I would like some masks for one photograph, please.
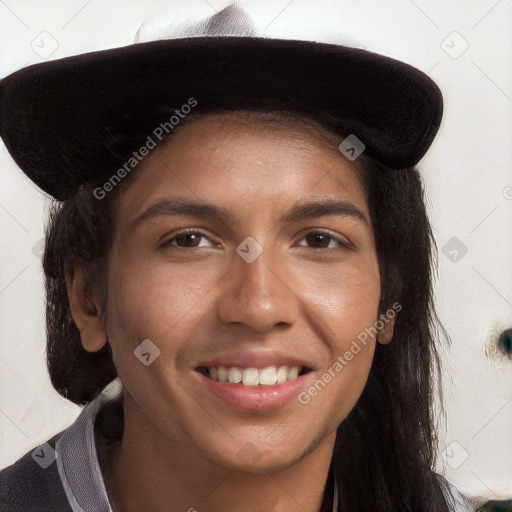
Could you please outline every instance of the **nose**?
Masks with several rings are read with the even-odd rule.
[[[277,325],[282,324],[289,326],[295,323],[299,316],[301,303],[295,290],[297,283],[292,282],[289,271],[285,274],[281,266],[277,265],[275,259],[271,260],[269,251],[265,249],[255,261],[248,263],[237,255],[231,270],[224,282],[223,288],[220,292],[218,311],[221,321],[226,324],[233,323],[240,323],[249,326],[259,333],[265,333]]]

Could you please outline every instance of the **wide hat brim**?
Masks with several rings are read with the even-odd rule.
[[[19,70],[0,81],[0,134],[14,160],[30,179],[46,192],[61,201],[71,197],[81,183],[112,175],[120,165],[120,156],[105,145],[105,137],[121,135],[129,141],[131,130],[149,132],[167,119],[158,118],[156,112],[162,113],[162,105],[166,105],[170,114],[193,98],[197,103],[193,111],[202,112],[239,109],[275,109],[295,111],[314,117],[342,135],[354,134],[364,143],[366,152],[386,165],[396,168],[408,168],[416,165],[429,148],[438,130],[442,118],[443,102],[439,88],[426,74],[405,63],[364,50],[323,43],[265,38],[206,36],[156,41],[74,56],[35,65]]]

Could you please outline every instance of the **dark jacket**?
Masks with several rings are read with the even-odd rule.
[[[51,453],[43,453],[48,451],[47,444],[55,451],[55,441],[62,435],[62,431],[42,446],[30,451],[15,463],[0,472],[0,512],[7,512],[73,512],[66,495],[58,471],[57,463],[53,462],[46,468],[36,463],[33,457],[39,457],[42,461],[46,457],[52,457]]]

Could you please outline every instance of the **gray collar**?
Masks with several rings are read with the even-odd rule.
[[[58,454],[56,462],[63,487],[73,512],[88,512],[92,510],[99,512],[112,512],[98,458],[95,441],[94,424],[98,412],[105,403],[116,398],[121,394],[122,387],[121,380],[117,378],[104,388],[99,396],[84,407],[74,423],[67,429],[63,433],[57,441],[55,447]]]

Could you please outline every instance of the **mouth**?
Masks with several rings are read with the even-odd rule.
[[[240,386],[257,387],[274,386],[295,380],[313,370],[305,366],[287,365],[274,365],[261,368],[251,367],[221,366],[201,366],[194,369],[208,379],[218,382],[236,384]]]

